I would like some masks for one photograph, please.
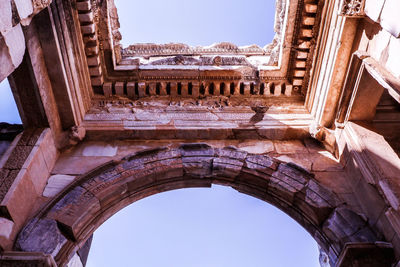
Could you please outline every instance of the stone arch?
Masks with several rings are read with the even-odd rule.
[[[71,257],[103,222],[124,207],[144,197],[169,190],[193,187],[210,187],[213,183],[229,186],[241,192],[261,199],[279,208],[293,218],[309,232],[328,255],[332,263],[336,262],[346,243],[353,242],[376,242],[381,236],[372,230],[365,219],[351,210],[334,192],[318,183],[312,174],[294,164],[282,162],[266,155],[251,154],[232,147],[214,148],[206,144],[185,144],[176,149],[162,148],[141,151],[120,160],[107,163],[80,177],[50,202],[32,219],[27,224],[19,234],[14,246],[18,250],[29,252],[40,252],[52,255],[60,266],[65,265]]]

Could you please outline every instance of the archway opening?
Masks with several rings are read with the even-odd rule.
[[[138,201],[122,210],[108,220],[95,232],[87,266],[91,267],[112,266],[176,266],[284,266],[319,266],[318,257],[319,253],[317,244],[311,236],[296,222],[277,208],[256,198],[240,193],[229,187],[213,185],[212,189],[204,188],[198,188],[175,190],[157,194]]]

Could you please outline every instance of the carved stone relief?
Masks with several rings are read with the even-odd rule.
[[[353,17],[361,17],[365,15],[364,9],[365,5],[365,0],[342,0],[341,7],[340,11],[342,16]]]

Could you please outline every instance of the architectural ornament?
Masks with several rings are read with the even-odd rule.
[[[361,17],[365,15],[364,9],[365,5],[365,0],[342,0],[341,7],[340,11],[342,16],[353,17]]]

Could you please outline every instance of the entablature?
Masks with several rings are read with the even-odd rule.
[[[313,55],[313,51],[319,26],[319,17],[318,12],[323,6],[323,1],[313,0],[276,0],[276,8],[275,37],[272,43],[263,47],[252,45],[240,47],[226,42],[204,47],[192,47],[188,45],[176,43],[168,44],[134,44],[124,49],[120,44],[121,36],[119,29],[117,10],[113,1],[84,0],[77,2],[76,8],[79,15],[79,21],[91,77],[91,82],[95,93],[102,95],[109,95],[110,83],[113,95],[117,95],[118,88],[122,83],[124,88],[130,87],[130,83],[162,83],[186,81],[206,87],[208,83],[215,83],[221,81],[228,83],[234,82],[254,84],[262,92],[261,86],[283,86],[290,89],[290,94],[303,96],[307,94],[309,72]],[[125,96],[132,98],[132,94],[128,95],[128,89],[124,89]],[[268,94],[261,94],[260,97],[268,97]],[[135,95],[137,99],[142,95]]]

